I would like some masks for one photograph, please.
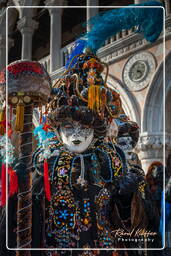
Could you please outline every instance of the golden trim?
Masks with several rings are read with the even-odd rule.
[[[79,79],[77,74],[75,74],[71,75],[76,77],[76,90],[77,94],[83,101],[87,103],[88,101],[88,100],[84,98],[81,94],[79,90]]]

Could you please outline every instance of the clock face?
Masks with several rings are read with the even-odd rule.
[[[153,73],[154,73],[156,66],[156,62],[152,54],[148,52],[141,52],[137,54],[136,54],[128,60],[126,64],[125,65],[123,72],[123,80],[126,85],[133,91],[137,91],[142,89],[146,87],[150,81],[151,78]]]
[[[129,76],[131,80],[137,82],[135,81],[139,81],[142,80],[145,76],[147,72],[148,68],[147,67],[147,63],[143,61],[138,61],[134,63],[130,69],[130,71]]]

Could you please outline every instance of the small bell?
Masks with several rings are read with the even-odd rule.
[[[4,135],[5,133],[5,109],[6,108],[0,110],[0,135]]]
[[[16,114],[15,127],[15,131],[23,132],[21,131],[23,131],[24,121],[24,109],[25,105],[22,100],[23,99],[20,99],[17,105],[16,110]]]

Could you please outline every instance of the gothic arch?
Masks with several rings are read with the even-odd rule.
[[[8,11],[8,15],[9,17],[11,12],[12,13],[17,12],[19,17],[21,16],[21,8],[20,7],[21,3],[20,5],[19,0],[11,0],[9,6]]]
[[[123,108],[128,117],[133,121],[137,122],[139,126],[141,124],[140,113],[140,108],[138,103],[136,99],[131,92],[126,89],[121,81],[115,77],[113,75],[109,74],[108,80],[107,82],[109,86],[110,87],[114,89],[119,93],[121,97],[122,103]]]
[[[166,90],[166,94],[165,107],[165,111],[166,127],[166,133],[171,135],[171,114],[170,116],[171,110],[171,101],[170,103],[171,99],[171,74],[170,76],[170,80],[165,82],[167,83],[167,85]],[[166,76],[167,78],[167,75]]]
[[[142,132],[155,133],[162,133],[163,131],[163,116],[164,98],[163,94],[164,90],[163,77],[163,62],[162,62],[157,69],[152,80],[150,86],[149,84],[149,89],[148,93],[146,97],[142,121]],[[165,63],[165,71],[166,75],[165,78],[165,84],[166,100],[168,96],[168,92],[170,86],[171,87],[170,83],[171,79],[171,72],[170,74],[171,66],[171,52],[166,56]]]
[[[14,6],[15,6],[19,13],[19,17],[22,18],[24,16],[32,17],[32,16],[36,14],[37,10],[36,8],[22,8],[22,6],[39,6],[39,4],[40,0],[14,0],[12,1]]]

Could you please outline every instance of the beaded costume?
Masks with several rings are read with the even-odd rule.
[[[158,232],[159,222],[143,172],[139,164],[132,161],[128,162],[121,147],[112,141],[105,138],[112,120],[119,120],[122,128],[126,122],[133,140],[138,141],[138,127],[135,123],[121,119],[124,114],[119,94],[107,86],[108,66],[99,59],[95,53],[105,39],[112,35],[112,31],[118,32],[118,29],[130,28],[134,25],[139,26],[147,39],[151,42],[155,41],[162,29],[162,13],[159,8],[153,10],[154,14],[150,24],[147,29],[144,19],[152,16],[147,7],[140,11],[125,9],[119,11],[118,28],[109,27],[108,16],[115,17],[115,9],[97,19],[102,23],[97,23],[87,35],[88,41],[80,40],[76,42],[76,46],[68,61],[65,72],[56,82],[52,89],[48,74],[39,63],[20,61],[7,66],[7,71],[16,71],[9,83],[10,93],[9,102],[16,115],[16,130],[21,132],[21,139],[19,160],[19,164],[12,163],[9,183],[11,194],[8,205],[8,247],[13,248],[54,248],[64,249],[68,248],[75,249],[90,248],[115,249],[161,247],[161,239]],[[39,142],[32,156],[32,165],[26,153],[31,153],[32,147],[27,147],[29,136],[24,136],[24,133],[33,132],[27,117],[34,107],[38,107],[40,114],[40,126],[36,127],[34,133],[37,137]],[[7,254],[5,246],[5,208],[3,208],[1,221],[0,244],[0,252],[2,256]],[[30,252],[26,251],[28,256],[34,256],[53,255],[53,252],[34,251]],[[5,71],[3,71],[0,77],[3,77],[2,89],[6,82]],[[26,79],[28,84],[33,82],[33,86],[22,86],[22,82]],[[95,29],[102,25],[102,37]],[[117,252],[112,255],[130,255],[127,253]],[[146,230],[152,235],[147,236],[140,233]],[[156,31],[157,22],[158,18],[160,22],[159,31]],[[39,68],[32,70],[29,79],[30,66]],[[20,256],[19,251],[9,254]],[[152,1],[152,6],[161,4]],[[45,104],[45,113],[41,110]],[[17,88],[14,92],[13,82]],[[131,253],[131,255],[140,255],[137,253]],[[103,18],[105,23],[103,28]],[[22,159],[27,157],[27,161]],[[105,75],[103,78],[102,71]]]

